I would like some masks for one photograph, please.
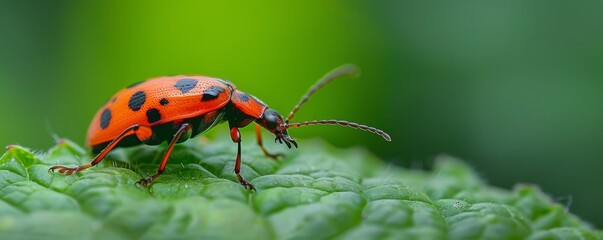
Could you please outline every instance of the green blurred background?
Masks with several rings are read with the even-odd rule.
[[[337,127],[311,127],[289,131],[296,138],[321,137],[340,147],[362,145],[400,166],[428,169],[437,154],[446,153],[465,159],[491,184],[506,188],[518,183],[536,183],[555,199],[586,220],[603,227],[603,190],[603,146],[603,22],[603,2],[528,1],[480,2],[450,1],[299,1],[287,4],[280,1],[227,3],[150,1],[51,1],[1,0],[0,8],[0,145],[17,144],[43,150],[54,144],[53,134],[83,143],[88,124],[97,109],[116,91],[134,82],[156,76],[178,74],[201,74],[231,80],[241,89],[258,97],[285,115],[314,81],[332,68],[344,63],[356,63],[363,71],[361,78],[336,81],[316,95],[296,116],[296,120],[338,118],[370,124],[388,131],[394,140],[390,143],[370,134]],[[225,126],[218,126],[212,134],[228,134]],[[249,142],[254,138],[250,127],[243,137]]]

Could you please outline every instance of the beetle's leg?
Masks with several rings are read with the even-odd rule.
[[[272,154],[267,151],[263,145],[262,137],[261,132],[261,127],[260,125],[256,123],[255,126],[257,143],[264,154],[268,157],[272,158],[276,160],[279,156],[280,157],[284,155],[282,153]]]
[[[179,129],[173,137],[167,148],[166,152],[163,157],[160,165],[157,171],[157,173],[147,178],[139,180],[136,184],[139,184],[143,186],[147,186],[158,177],[162,174],[165,169],[167,163],[172,152],[173,148],[183,134],[191,130],[191,125],[187,123],[185,123],[181,125]]]
[[[58,172],[65,175],[70,175],[77,172],[87,169],[96,165],[101,162],[110,151],[124,138],[132,134],[136,134],[137,137],[142,140],[147,139],[152,136],[152,130],[150,127],[137,125],[132,125],[125,130],[113,140],[97,155],[93,159],[90,163],[73,167],[59,166],[54,166],[49,169],[50,172]]]
[[[241,158],[241,136],[238,128],[236,127],[231,127],[230,134],[231,134],[231,138],[233,142],[237,143],[238,147],[237,152],[234,171],[239,181],[245,188],[249,188],[251,190],[255,190],[254,186],[250,183],[245,180],[240,174]]]

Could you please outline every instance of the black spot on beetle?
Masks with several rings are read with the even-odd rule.
[[[197,84],[198,81],[194,79],[186,78],[178,80],[174,86],[175,87],[180,90],[183,94],[188,92],[194,88]]]
[[[148,110],[147,110],[146,114],[148,122],[149,123],[153,123],[158,121],[162,118],[161,117],[160,113],[158,109],[153,108]]]
[[[239,100],[244,102],[248,102],[250,98],[249,95],[248,95],[244,93],[241,93],[237,94],[237,96]]]
[[[162,105],[163,106],[168,104],[169,102],[166,98],[162,98],[159,102],[161,106]]]
[[[100,126],[102,129],[106,129],[109,125],[110,121],[111,121],[112,117],[111,111],[109,109],[105,109],[102,113],[101,115],[100,122]]]
[[[140,109],[145,102],[146,100],[146,95],[143,91],[139,91],[134,94],[131,97],[129,101],[128,105],[131,110],[136,111],[140,110]]]
[[[126,87],[126,88],[130,89],[128,88],[132,88],[144,82],[145,81],[140,81],[135,83],[134,83]]]
[[[201,101],[207,101],[215,99],[218,97],[220,93],[224,92],[224,89],[219,87],[213,86],[211,86],[203,92],[203,97],[202,95]]]

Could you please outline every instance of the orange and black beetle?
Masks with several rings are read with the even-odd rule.
[[[240,175],[241,155],[241,138],[239,130],[252,122],[256,123],[256,137],[261,150],[268,156],[274,158],[278,156],[267,152],[262,144],[260,126],[274,134],[277,142],[284,143],[290,148],[297,145],[296,141],[288,135],[287,128],[319,124],[332,124],[346,126],[375,133],[390,141],[389,135],[378,129],[351,122],[336,120],[319,120],[296,123],[288,123],[302,104],[321,87],[340,76],[356,74],[357,68],[351,65],[344,65],[328,73],[308,91],[290,113],[286,119],[255,97],[237,89],[232,83],[219,79],[201,76],[170,76],[151,79],[128,87],[115,94],[96,114],[90,125],[87,136],[87,145],[91,146],[96,156],[90,163],[74,167],[54,166],[48,170],[67,175],[95,166],[114,148],[143,144],[156,145],[169,140],[169,144],[156,174],[137,182],[146,186],[163,173],[174,145],[204,132],[219,123],[228,121],[231,138],[238,146],[234,171],[240,183],[246,188],[254,189],[253,185],[248,182]]]

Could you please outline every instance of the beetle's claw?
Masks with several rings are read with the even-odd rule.
[[[149,184],[154,180],[150,177],[146,178],[141,179],[134,184],[137,185],[144,187],[151,185]]]
[[[49,168],[48,172],[53,173],[57,172],[64,175],[70,175],[74,173],[79,170],[79,167],[74,167],[58,166],[54,166],[50,168]]]
[[[282,157],[285,155],[282,153],[274,153],[276,154],[267,153],[266,156],[267,156],[275,160],[276,160],[280,157]]]
[[[244,180],[240,182],[243,187],[252,191],[256,191],[255,187],[250,183]]]

